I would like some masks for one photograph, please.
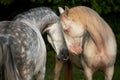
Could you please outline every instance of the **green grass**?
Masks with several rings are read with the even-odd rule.
[[[45,80],[53,80],[54,73],[54,69],[55,59],[55,53],[53,51],[49,51],[47,54],[47,61],[46,65],[47,63],[46,68],[46,73]]]
[[[54,72],[55,60],[55,53],[52,51],[48,51],[47,55],[47,59],[46,72],[45,80],[53,80],[54,76]],[[84,76],[83,71],[75,67],[73,67],[73,70],[74,80],[84,80]],[[120,64],[119,66],[120,63],[116,63],[115,68],[114,77],[113,75],[113,80],[120,80]],[[101,72],[96,72],[94,76],[93,75],[94,80],[104,80],[104,74]],[[62,73],[60,77],[60,80],[64,80],[63,77],[64,75],[62,70]]]

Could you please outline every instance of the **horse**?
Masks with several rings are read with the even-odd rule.
[[[0,61],[3,65],[5,69],[5,74],[6,80],[33,80],[34,77],[37,80],[44,80],[46,67],[45,68],[46,62],[46,47],[42,34],[47,33],[48,40],[51,44],[52,45],[54,50],[55,50],[57,59],[62,60],[63,60],[69,55],[64,53],[68,53],[68,50],[64,40],[63,33],[59,17],[49,8],[47,7],[39,7],[37,8],[33,8],[25,12],[19,14],[11,21],[10,22],[6,21],[0,22],[0,55],[2,55],[2,57],[0,57]]]
[[[85,77],[85,80],[93,80],[92,76],[93,76],[96,71],[102,71],[105,75],[105,80],[112,80],[114,72],[114,66],[116,58],[117,48],[116,40],[114,34],[112,30],[105,20],[94,10],[88,7],[84,6],[78,6],[71,8],[65,7],[65,11],[62,7],[59,7],[60,17],[61,21],[64,31],[64,35],[69,52],[69,58],[71,63],[75,64],[78,68],[83,69]],[[68,69],[70,73],[72,69],[71,65],[70,63],[68,67]],[[59,68],[59,72],[62,68],[62,66],[57,68]],[[74,80],[72,79],[65,79],[68,80]],[[69,78],[71,76],[65,76]],[[65,65],[63,64],[61,63],[61,65]],[[59,80],[59,78],[55,80]],[[71,68],[69,68],[70,66]]]

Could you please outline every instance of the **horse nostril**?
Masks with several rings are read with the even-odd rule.
[[[68,49],[63,49],[62,52],[63,55],[66,59],[69,55]]]
[[[66,61],[68,59],[69,55],[68,49],[62,49],[59,54],[58,56],[57,54],[57,59],[59,60]]]

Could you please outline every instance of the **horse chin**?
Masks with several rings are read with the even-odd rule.
[[[62,49],[58,55],[57,54],[57,59],[61,61],[67,61],[69,58],[69,54],[68,49]]]
[[[57,60],[62,61],[66,61],[70,58],[68,57],[64,58],[59,56],[57,56]]]

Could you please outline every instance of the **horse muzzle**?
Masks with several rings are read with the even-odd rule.
[[[61,61],[67,61],[69,58],[69,53],[68,49],[62,49],[58,55],[57,54],[57,59]]]

